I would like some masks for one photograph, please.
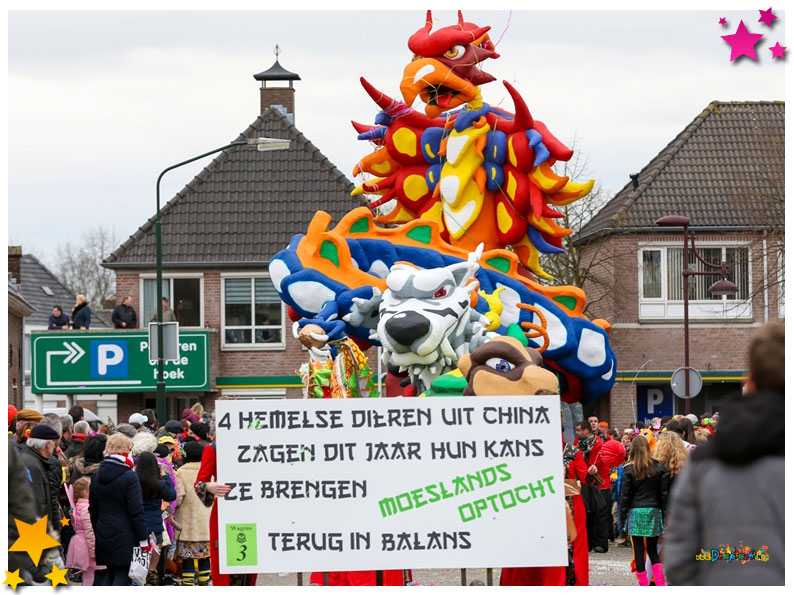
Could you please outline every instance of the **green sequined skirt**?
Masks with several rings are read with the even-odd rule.
[[[626,531],[628,535],[642,537],[655,537],[661,535],[664,531],[662,513],[660,509],[655,507],[647,508],[634,508],[629,510],[626,523]]]

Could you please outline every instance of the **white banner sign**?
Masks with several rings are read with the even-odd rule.
[[[564,566],[567,561],[559,397],[552,396],[489,397],[275,400],[216,401],[218,480],[234,488],[219,504],[220,567],[222,573],[355,570],[455,567]]]

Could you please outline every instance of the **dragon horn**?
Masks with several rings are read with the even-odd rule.
[[[458,25],[462,28],[463,28],[464,22],[461,10],[458,10]]]
[[[432,16],[431,9],[427,11],[425,29],[429,32],[432,28]]]
[[[379,128],[379,126],[368,125],[362,124],[354,121],[350,121],[355,130],[359,133],[363,133],[368,132],[374,129]]]
[[[515,106],[515,116],[512,122],[512,130],[509,132],[516,132],[529,129],[533,127],[534,121],[524,100],[515,88],[506,81],[502,81],[512,98]]]
[[[366,92],[381,109],[385,110],[394,105],[395,101],[390,97],[377,89],[373,86],[363,77],[361,77],[360,81]]]

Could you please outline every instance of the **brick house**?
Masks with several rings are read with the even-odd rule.
[[[717,102],[712,102],[581,229],[572,242],[594,266],[584,288],[593,304],[592,315],[612,322],[611,343],[618,361],[617,381],[611,392],[586,409],[621,429],[634,420],[684,411],[685,401],[673,395],[670,385],[671,373],[684,364],[683,297],[683,229],[656,227],[655,221],[666,214],[691,217],[690,230],[696,233],[696,249],[706,261],[718,264],[724,259],[730,268],[728,278],[740,288],[736,297],[712,296],[707,290],[720,276],[691,277],[689,294],[690,338],[690,364],[702,374],[704,388],[689,403],[694,414],[714,413],[727,395],[738,391],[745,376],[748,342],[755,328],[767,321],[784,317],[784,102]],[[690,252],[690,269],[705,270]]]
[[[31,389],[31,332],[47,331],[49,317],[55,305],[60,306],[66,314],[70,314],[76,298],[76,293],[62,283],[53,272],[32,254],[23,254],[21,246],[9,246],[9,271],[17,280],[21,296],[32,306],[33,310],[24,316],[22,323],[22,339],[20,355],[21,375],[21,397],[24,407],[31,408],[44,412],[67,408],[77,403],[104,418],[109,416],[114,417],[116,410],[116,394],[87,394],[83,395],[67,394],[33,393]],[[98,308],[92,304],[91,329],[106,329],[109,325],[97,313]],[[62,331],[50,331],[56,333]]]
[[[24,317],[36,312],[36,308],[23,297],[19,283],[21,272],[20,262],[21,258],[21,246],[9,246],[8,305],[8,403],[19,409],[23,409],[23,393],[24,371],[23,363],[24,325]]]
[[[292,336],[291,323],[266,271],[271,256],[286,247],[294,234],[303,233],[316,209],[326,210],[337,220],[356,204],[350,195],[354,185],[294,126],[294,82],[299,76],[284,69],[277,60],[274,66],[254,76],[260,83],[260,114],[235,140],[258,137],[290,139],[289,150],[258,152],[251,147],[235,147],[223,151],[162,208],[164,296],[168,297],[182,329],[196,328],[210,331],[210,390],[201,392],[168,392],[167,412],[173,417],[198,400],[210,407],[219,395],[280,398],[300,396],[301,388],[295,370],[308,358]],[[148,325],[156,304],[154,215],[102,263],[115,271],[117,303],[131,295],[143,328]],[[155,405],[155,392],[119,394],[118,417],[125,420],[130,413]]]

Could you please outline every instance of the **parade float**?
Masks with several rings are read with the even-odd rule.
[[[487,61],[500,57],[485,28],[465,21],[459,11],[457,24],[433,31],[430,10],[424,26],[408,39],[414,59],[405,66],[400,85],[402,100],[389,97],[361,78],[362,87],[380,109],[372,124],[353,123],[360,140],[371,142],[374,150],[359,161],[352,173],[362,180],[352,194],[367,205],[353,209],[334,226],[328,213],[317,211],[304,234],[298,235],[269,262],[269,274],[295,325],[295,334],[308,349],[312,359],[302,370],[309,397],[366,397],[379,396],[365,352],[371,345],[382,347],[382,359],[392,380],[385,396],[462,393],[465,381],[455,383],[459,359],[497,336],[511,336],[542,355],[541,367],[557,374],[561,398],[566,402],[590,403],[611,389],[617,366],[608,340],[609,322],[584,316],[585,294],[579,287],[553,285],[553,279],[543,270],[540,255],[563,253],[563,238],[572,232],[559,224],[563,216],[556,208],[587,196],[594,181],[576,182],[554,172],[554,164],[571,159],[573,153],[533,116],[519,92],[507,82],[503,83],[515,106],[514,114],[484,102],[480,87],[496,79],[484,70]],[[501,371],[514,365],[503,358],[488,362]],[[412,108],[417,96],[424,105],[423,112]]]

